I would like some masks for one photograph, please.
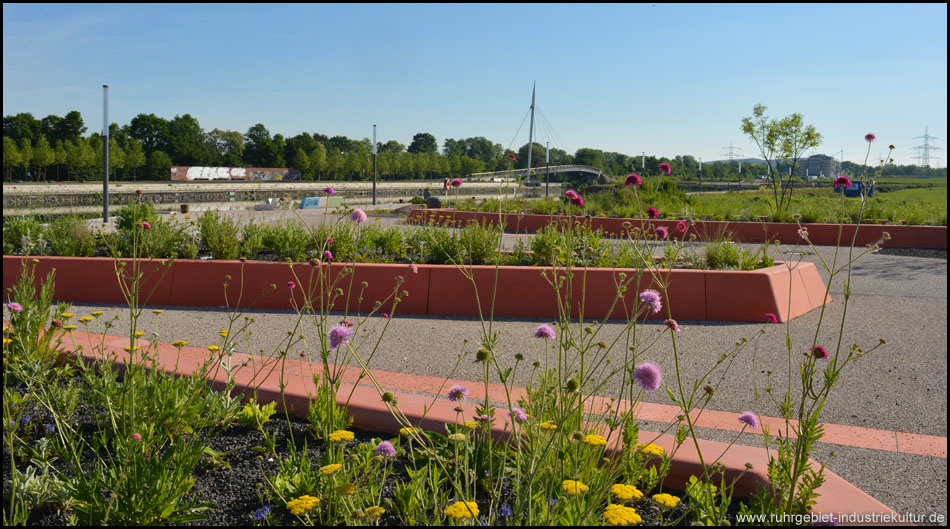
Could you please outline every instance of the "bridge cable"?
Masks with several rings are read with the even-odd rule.
[[[512,150],[511,148],[515,141],[526,120],[527,119],[530,112],[530,106],[527,112],[526,110],[526,113],[517,131],[514,136],[509,145],[508,150]]]

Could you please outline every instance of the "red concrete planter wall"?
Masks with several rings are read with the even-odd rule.
[[[488,315],[494,305],[494,315],[555,319],[559,313],[558,299],[549,281],[555,272],[549,267],[507,267],[475,266],[464,269],[473,276],[474,286],[457,267],[448,265],[418,265],[416,274],[403,264],[358,264],[354,266],[342,264],[322,265],[319,269],[304,263],[175,260],[159,283],[160,261],[142,261],[140,267],[150,276],[145,293],[154,285],[158,285],[148,305],[290,309],[303,305],[303,290],[310,284],[316,299],[326,298],[327,284],[318,280],[317,270],[329,271],[329,293],[342,288],[343,295],[333,295],[333,310],[366,313],[381,301],[379,312],[390,312],[393,290],[402,277],[399,293],[407,293],[398,307],[398,313],[473,316]],[[799,263],[790,270],[783,264],[754,271],[661,270],[658,276],[632,269],[573,269],[573,276],[560,291],[563,301],[571,291],[571,315],[592,318],[629,318],[641,308],[639,293],[648,288],[658,289],[657,278],[669,285],[663,311],[650,317],[670,317],[680,320],[700,320],[762,322],[766,313],[773,313],[783,322],[821,306],[827,291],[813,263]],[[125,300],[116,280],[114,260],[103,258],[37,257],[4,256],[3,277],[5,291],[15,282],[26,259],[37,259],[36,274],[42,280],[50,269],[57,269],[55,301],[123,304]],[[627,287],[620,300],[610,310],[619,287]],[[297,284],[293,290],[286,287],[289,280]],[[130,267],[132,260],[120,260]]]
[[[798,233],[798,225],[794,223],[694,221],[694,225],[685,235],[695,234],[701,239],[728,231],[738,243],[759,243],[769,240],[787,244],[797,244],[803,242]],[[881,246],[895,248],[947,249],[947,226],[917,226],[862,224],[857,229],[856,246],[865,246],[881,239],[885,231],[892,237]],[[456,225],[465,225],[471,222],[486,222],[494,226],[499,225],[499,213],[465,212],[443,209],[412,209],[407,222],[414,224],[425,224],[431,221]],[[672,239],[679,237],[676,227],[678,220],[652,220],[603,217],[590,218],[574,218],[574,222],[589,222],[593,229],[602,229],[605,234],[620,237],[626,235],[627,229],[624,224],[629,223],[632,229],[643,229],[647,226],[666,227]],[[811,242],[816,245],[850,245],[856,229],[855,225],[811,223],[805,225]],[[500,216],[506,230],[519,233],[535,233],[552,222],[568,222],[572,217],[563,216],[524,214],[505,214]]]

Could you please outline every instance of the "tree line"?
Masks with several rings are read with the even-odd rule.
[[[359,139],[304,132],[289,138],[271,132],[262,124],[256,124],[245,132],[215,129],[206,132],[191,114],[176,116],[170,120],[151,114],[138,114],[127,125],[110,124],[109,133],[110,180],[168,180],[171,166],[286,167],[300,171],[304,180],[365,180],[372,177],[372,141],[368,138]],[[38,120],[28,112],[3,117],[3,180],[101,180],[103,160],[101,132],[89,133],[80,112],[72,111],[63,116],[50,115]],[[527,167],[528,143],[514,152],[482,136],[459,139],[445,138],[440,151],[436,137],[421,131],[407,147],[395,140],[377,143],[377,169],[380,180],[399,180],[464,177],[473,173],[506,170],[511,162],[508,154],[515,154],[514,169]],[[637,172],[644,176],[659,176],[658,163],[670,163],[675,178],[699,180],[699,164],[693,156],[664,157],[627,155],[590,148],[580,148],[572,155],[561,149],[551,148],[550,165],[580,164],[596,167],[615,177]],[[740,178],[738,164],[712,163],[703,165],[702,180],[735,180]],[[532,147],[532,167],[543,167],[548,153],[543,145],[535,142]],[[585,175],[552,174],[552,180],[585,179]],[[742,177],[748,180],[751,164],[742,168]]]

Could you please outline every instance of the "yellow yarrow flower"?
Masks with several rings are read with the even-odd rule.
[[[557,428],[557,426],[554,422],[550,421],[545,421],[536,425],[540,428],[548,430],[553,430]]]
[[[75,314],[74,313],[70,313],[66,312],[68,313],[61,313],[60,315],[63,319],[67,320],[75,316]]]
[[[187,343],[189,342],[182,340],[178,340],[172,343],[172,345],[176,347],[183,347],[189,344]]]
[[[221,337],[227,337],[228,335],[229,334],[227,330],[221,330],[220,329],[219,334]]]
[[[476,422],[471,420],[467,420],[462,423],[462,426],[469,429],[474,429],[478,426]]]
[[[623,484],[616,484],[611,487],[610,492],[617,498],[621,500],[638,500],[643,497],[643,493],[634,486]]]
[[[93,311],[91,314],[96,317],[100,316],[104,314],[104,311]]]
[[[128,346],[125,346],[123,347],[124,351],[129,352],[139,350],[139,347],[137,346],[132,347]]]
[[[314,508],[319,501],[319,499],[308,495],[304,495],[287,503],[287,509],[294,515],[298,516]]]
[[[330,434],[329,439],[330,442],[345,442],[350,441],[354,439],[354,433],[349,431],[343,430],[339,430]]]
[[[140,337],[144,335],[144,332],[138,331],[137,331],[133,333],[135,337]]]
[[[13,342],[13,340],[9,338],[3,338],[3,345],[6,345]]]
[[[479,516],[479,510],[477,504],[474,502],[468,502],[458,501],[447,507],[443,512],[446,515],[455,519],[460,519],[473,518]]]
[[[640,449],[643,454],[658,457],[664,457],[665,452],[663,448],[651,443],[647,444],[645,443],[641,443],[637,445]]]
[[[163,310],[159,309],[155,309],[151,312],[153,312],[153,314],[159,315],[163,313]]]
[[[87,323],[92,321],[93,319],[93,317],[89,316],[82,316],[84,317],[79,317],[78,320],[81,323]]]
[[[680,498],[673,496],[669,494],[661,493],[663,494],[655,494],[652,498],[665,509],[671,509],[676,507],[680,503]]]
[[[77,326],[75,325],[69,324],[71,325],[65,325],[63,328],[68,331],[77,329]]]
[[[561,487],[563,491],[570,495],[575,495],[589,491],[589,487],[579,481],[569,480],[563,480]]]
[[[605,438],[599,435],[591,434],[585,436],[582,441],[584,443],[593,446],[606,446],[607,442]]]
[[[609,524],[615,526],[623,526],[639,524],[642,520],[641,516],[637,514],[634,508],[613,504],[609,504],[604,511],[604,517]]]
[[[335,473],[341,469],[343,465],[341,464],[331,464],[321,467],[319,470],[321,474],[327,475],[331,475]]]
[[[220,350],[220,347],[216,345],[210,345],[212,346],[208,346],[207,349],[212,352],[216,352]]]
[[[404,427],[399,430],[400,434],[404,436],[411,436],[412,433],[416,433],[419,434],[424,433],[420,430],[415,428],[410,428],[412,427],[406,428]]]
[[[339,485],[335,488],[336,493],[342,495],[350,495],[354,493],[357,489],[356,485],[346,482],[348,483],[343,483]]]
[[[366,514],[371,517],[379,517],[383,515],[386,511],[385,509],[379,506],[372,506],[364,510]]]

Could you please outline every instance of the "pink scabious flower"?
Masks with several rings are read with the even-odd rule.
[[[135,441],[141,441],[142,439],[142,435],[138,433],[135,433],[131,434],[131,439]]]
[[[287,288],[293,290],[296,286],[295,282],[292,281],[288,281],[287,284]]]
[[[767,321],[768,322],[774,324],[780,323],[779,322],[777,316],[773,313],[765,313],[765,317]]]
[[[798,228],[797,232],[800,238],[805,239],[807,239],[808,235],[807,229],[803,228]]]
[[[642,185],[643,181],[639,175],[635,173],[632,173],[627,176],[625,181],[625,185],[629,186],[630,185],[638,186]]]
[[[759,429],[759,420],[756,414],[750,411],[742,414],[738,417],[738,421],[745,424],[749,427],[753,429]]]
[[[678,221],[676,227],[677,231],[681,233],[685,233],[687,229],[687,225],[686,222],[681,220],[682,221]]]
[[[150,225],[148,222],[144,221],[142,222],[142,226],[145,230],[149,230],[150,229]]]
[[[332,196],[336,194],[336,192],[334,188],[330,186],[327,187],[323,189],[325,190],[322,190],[330,196]]]
[[[330,346],[335,349],[342,345],[344,345],[348,343],[353,331],[348,327],[341,325],[332,329],[329,334]]]
[[[668,176],[671,175],[671,167],[669,163],[659,163],[659,170],[665,172]]]
[[[510,410],[509,414],[515,421],[519,422],[523,422],[527,420],[527,415],[522,408],[518,407],[514,407]]]
[[[660,312],[662,305],[661,296],[658,291],[651,289],[647,289],[640,293],[640,298],[642,302],[650,307],[654,314]]]
[[[828,352],[824,347],[820,345],[815,345],[817,346],[812,347],[811,352],[812,356],[817,359],[822,360],[828,358]]]
[[[475,420],[485,422],[492,422],[494,421],[494,417],[492,417],[486,414],[481,414],[483,415],[478,415],[474,417]]]
[[[333,243],[334,241],[335,240],[331,237],[327,237],[325,240],[325,243],[328,244],[328,245]]]
[[[460,385],[456,385],[451,388],[448,393],[448,398],[452,401],[459,402],[463,400],[468,397],[469,393],[467,389]]]
[[[675,319],[664,319],[664,324],[669,328],[677,332],[681,331],[681,329]]]
[[[542,324],[537,330],[534,334],[535,338],[556,339],[556,334],[552,327],[546,324]]]
[[[658,216],[658,210],[654,207],[651,206],[646,209],[646,213],[649,219],[656,219]]]
[[[418,273],[418,266],[412,263],[409,266],[411,273],[416,274]]]
[[[459,187],[463,185],[463,181],[461,179],[455,178],[457,179],[453,179],[450,183],[452,187]]]
[[[661,226],[656,228],[655,232],[658,239],[662,240],[666,240],[668,237],[668,232],[667,228]]]
[[[327,250],[326,249],[323,253],[324,258],[328,261],[334,260],[333,259],[333,255],[331,251]]]
[[[508,153],[507,156],[513,160],[516,160],[517,156],[513,153]]]
[[[8,304],[8,309],[15,312],[19,312],[23,310],[23,309],[22,305],[16,302],[12,302]]]
[[[391,442],[387,441],[382,441],[379,445],[374,451],[375,454],[384,457],[395,457],[396,453],[395,448]]]
[[[834,181],[834,187],[844,186],[847,187],[851,187],[853,184],[851,180],[847,176],[841,175]]]
[[[633,381],[639,384],[645,390],[650,391],[654,391],[660,387],[662,380],[662,376],[658,366],[652,363],[643,363],[635,368],[633,376]]]
[[[366,222],[367,218],[366,214],[363,210],[359,209],[355,209],[352,213],[350,217],[351,221],[358,223]]]
[[[384,313],[383,312],[382,317],[387,320],[389,319],[389,317],[388,313]]]
[[[872,133],[868,133],[864,138],[868,143],[873,142],[876,138],[876,136]]]

